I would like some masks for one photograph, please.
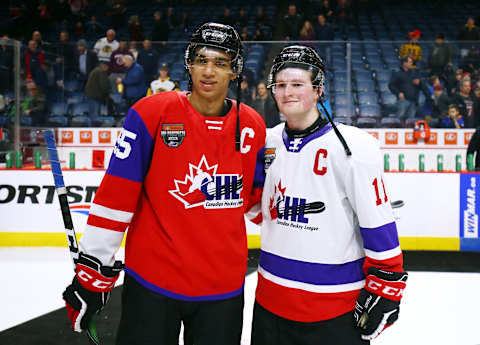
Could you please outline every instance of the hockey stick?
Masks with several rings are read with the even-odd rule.
[[[79,251],[78,244],[74,228],[67,197],[67,190],[65,186],[61,166],[58,157],[54,134],[51,130],[45,130],[43,134],[47,147],[51,169],[53,176],[61,210],[69,248],[75,270],[77,259],[78,261]],[[91,344],[94,345],[99,345],[99,341],[94,321],[92,319],[87,330],[87,334]]]

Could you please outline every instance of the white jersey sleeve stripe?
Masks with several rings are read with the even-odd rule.
[[[365,250],[366,256],[375,260],[384,260],[392,258],[397,256],[401,254],[402,253],[401,249],[398,245],[397,247],[390,250],[379,252],[374,251],[366,249]]]
[[[310,284],[302,282],[294,281],[277,276],[265,270],[259,266],[258,271],[264,278],[273,282],[279,285],[284,286],[289,288],[300,289],[306,291],[318,293],[334,293],[352,291],[361,289],[365,284],[365,280],[362,280],[350,283],[343,284],[329,285],[318,285]]]
[[[93,226],[87,224],[84,233],[79,242],[79,250],[85,253],[94,256],[100,260],[103,265],[112,266],[115,260],[115,254],[120,247],[124,236],[124,232],[119,232]]]
[[[134,213],[114,209],[103,206],[93,203],[90,209],[90,214],[100,217],[119,222],[130,223]]]

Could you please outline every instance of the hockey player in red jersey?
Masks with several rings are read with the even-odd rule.
[[[141,99],[129,110],[107,170],[94,199],[83,236],[79,244],[81,252],[76,275],[63,294],[74,331],[85,330],[93,315],[103,308],[118,276],[118,269],[113,270],[114,258],[127,229],[121,319],[116,341],[117,345],[152,344],[173,345],[178,343],[181,321],[190,341],[196,345],[239,345],[242,327],[244,278],[247,264],[247,242],[244,215],[250,205],[258,202],[252,192],[257,154],[265,143],[265,126],[260,115],[248,106],[226,98],[229,83],[237,78],[243,67],[242,48],[238,33],[228,25],[206,23],[194,33],[185,53],[185,65],[191,77],[192,92],[165,92]]]
[[[266,174],[256,176],[256,184],[263,184],[261,212],[252,215],[255,222],[262,223],[261,244],[252,331],[252,345],[345,345],[366,344],[398,318],[400,301],[407,277],[402,267],[402,255],[392,211],[385,186],[378,142],[367,133],[357,128],[334,123],[325,109],[325,118],[316,107],[323,92],[325,69],[323,62],[312,48],[301,46],[291,46],[283,49],[274,60],[269,77],[269,87],[281,112],[287,121],[268,131],[263,160]]]

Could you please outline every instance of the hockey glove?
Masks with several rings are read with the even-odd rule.
[[[101,311],[109,299],[110,293],[114,286],[119,274],[123,268],[123,264],[119,261],[116,261],[113,267],[103,266],[99,260],[92,256],[80,253],[79,258],[76,263],[76,274],[72,282],[63,293],[63,299],[65,300],[68,317],[72,323],[72,329],[77,332],[87,329],[93,315]]]
[[[354,321],[356,326],[361,328],[362,339],[367,340],[371,340],[378,336],[384,329],[392,324],[398,319],[400,300],[401,300],[408,276],[407,272],[389,272],[373,267],[369,267],[366,279],[365,287],[361,291],[354,310]]]

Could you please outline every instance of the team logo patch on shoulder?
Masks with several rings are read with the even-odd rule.
[[[183,124],[162,124],[161,136],[165,144],[169,147],[178,147],[182,143],[185,136],[186,136],[186,132]]]
[[[264,162],[265,170],[268,169],[273,162],[276,156],[276,148],[272,147],[274,148],[265,148],[264,153],[264,158],[265,164]]]

